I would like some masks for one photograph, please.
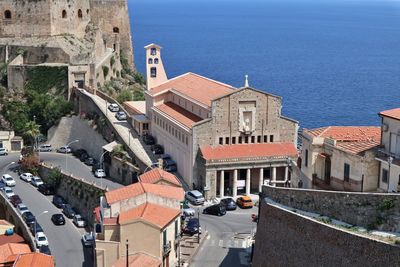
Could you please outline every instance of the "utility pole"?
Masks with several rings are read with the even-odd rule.
[[[200,215],[200,210],[198,207],[198,245],[200,242],[200,218],[199,213]]]
[[[126,241],[126,267],[129,267],[129,261],[128,254],[129,256],[128,251],[129,247],[128,242],[128,238]]]

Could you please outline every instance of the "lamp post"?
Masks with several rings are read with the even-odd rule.
[[[36,234],[37,222],[37,218],[44,214],[48,213],[49,212],[46,210],[42,212],[42,213],[35,217],[34,233],[34,234],[36,238]]]
[[[126,267],[129,267],[129,257],[128,259],[129,253],[128,255],[129,248],[128,239],[126,239]]]
[[[11,164],[15,164],[14,160],[13,162],[11,162],[4,167],[3,168],[3,173],[4,173],[8,166],[13,165]]]
[[[102,153],[100,157],[100,165],[101,169],[103,169],[104,171],[103,165],[104,155],[109,151],[106,151]],[[103,177],[100,177],[101,186],[102,188],[102,181]]]
[[[79,142],[79,140],[75,140],[73,141],[72,141],[66,145],[65,154],[65,172],[66,174],[68,170],[67,167],[68,167],[67,162],[68,157],[67,156],[68,149],[67,149],[69,146],[70,145],[73,143]]]
[[[107,118],[108,110],[108,104],[107,100],[105,100],[106,108],[106,116]]]
[[[199,208],[197,209],[198,213],[198,233],[197,237],[199,237],[197,239],[199,240],[197,240],[199,245],[200,241],[200,209]]]
[[[390,177],[391,165],[393,161],[393,157],[391,156],[389,156],[387,160],[388,162],[388,174],[387,185],[388,183],[387,188],[387,192],[389,192],[390,182]]]
[[[130,148],[130,142],[131,134],[131,130],[132,129],[128,128],[128,145]]]

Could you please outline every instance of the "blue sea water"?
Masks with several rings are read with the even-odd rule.
[[[251,86],[283,97],[283,114],[299,121],[301,127],[309,128],[330,125],[380,125],[378,112],[400,106],[400,1],[396,0],[306,0],[229,0],[129,0],[129,5],[136,66],[140,72],[145,73],[144,45],[155,42],[163,47],[163,59],[169,78],[190,71],[239,87],[244,85],[244,75],[248,73]]]

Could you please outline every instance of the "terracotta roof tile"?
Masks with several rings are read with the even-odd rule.
[[[42,253],[29,253],[27,254],[19,255],[14,264],[13,267],[39,267],[37,266],[44,267],[53,267],[55,266],[54,262],[53,257]]]
[[[120,213],[119,218],[119,224],[138,219],[142,219],[155,225],[162,229],[166,227],[172,221],[182,213],[179,209],[173,209],[168,207],[150,203],[146,203],[126,211]]]
[[[325,127],[313,129],[304,129],[304,133],[305,132],[309,133],[315,137],[331,138],[337,141],[363,141],[380,140],[381,136],[381,127],[361,126],[329,126]]]
[[[380,112],[379,115],[388,117],[393,118],[399,120],[400,120],[400,108],[396,108],[394,109],[388,110]]]
[[[162,262],[161,260],[147,254],[142,253],[138,253],[133,255],[129,255],[128,259],[129,267],[157,267],[161,266]],[[126,267],[126,257],[122,257],[111,266],[113,267]]]
[[[379,146],[381,142],[377,141],[359,141],[357,142],[338,142],[337,141],[336,146],[342,149],[351,153],[356,154],[372,149]]]
[[[192,128],[193,124],[202,120],[204,120],[202,118],[190,112],[176,104],[171,102],[166,102],[166,103],[153,107],[153,109],[166,115],[176,120],[182,124],[189,128]]]
[[[150,94],[154,95],[167,90],[172,89],[207,106],[211,107],[211,100],[232,92],[235,88],[229,85],[189,72],[175,78],[171,79],[166,82],[151,89],[150,90]]]
[[[7,243],[24,243],[25,241],[23,237],[15,233],[12,235],[0,235],[0,246]]]
[[[174,175],[159,168],[155,168],[139,176],[140,181],[144,183],[156,184],[157,183],[162,180],[167,181],[167,182],[177,186],[182,186],[178,178]]]
[[[19,254],[30,253],[31,251],[30,247],[26,244],[8,243],[7,244],[1,245],[0,248],[0,263],[8,262],[10,261],[14,261],[17,255]]]
[[[145,193],[145,192],[141,184],[142,183],[135,183],[115,190],[109,191],[105,193],[105,196],[107,200],[107,203],[111,204],[112,203],[117,202],[121,200],[132,198],[140,195]]]
[[[226,145],[222,145],[214,147],[206,146],[201,147],[201,151],[204,159],[209,160],[233,159],[236,158],[248,158],[271,157],[294,157],[298,155],[297,150],[293,143],[261,143],[257,144],[246,144]]]

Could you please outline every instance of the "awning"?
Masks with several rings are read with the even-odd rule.
[[[107,151],[110,152],[112,152],[115,146],[116,146],[119,144],[115,141],[112,142],[108,144],[103,146],[102,148]]]

